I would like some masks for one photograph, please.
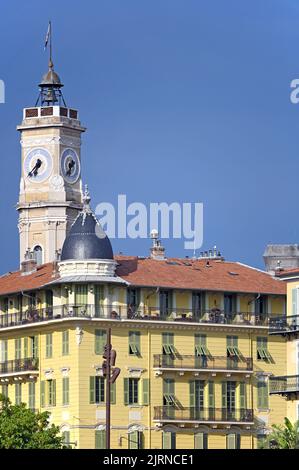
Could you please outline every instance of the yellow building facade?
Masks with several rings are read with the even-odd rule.
[[[155,238],[150,257],[114,256],[108,236],[99,236],[101,228],[91,209],[88,191],[82,193],[80,137],[84,129],[78,119],[78,111],[65,106],[61,93],[61,82],[51,63],[41,83],[40,107],[26,108],[20,125],[22,152],[19,210],[20,251],[20,270],[3,275],[0,279],[0,381],[2,392],[16,404],[24,402],[33,410],[49,411],[51,421],[60,427],[66,442],[75,448],[104,448],[106,428],[105,405],[105,380],[103,376],[102,357],[108,327],[112,329],[112,344],[117,354],[116,365],[122,370],[111,391],[111,448],[184,449],[257,448],[259,438],[263,437],[273,423],[281,423],[288,412],[288,402],[278,394],[269,394],[270,377],[285,374],[286,352],[290,346],[282,335],[269,335],[269,319],[276,321],[285,317],[285,283],[269,274],[239,263],[226,261],[216,252],[198,259],[167,259],[159,241]]]

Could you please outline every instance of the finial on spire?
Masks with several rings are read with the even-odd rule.
[[[88,186],[86,183],[83,195],[83,212],[87,213],[91,213],[90,203],[91,199],[89,189],[88,191]]]

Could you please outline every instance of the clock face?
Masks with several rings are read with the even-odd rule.
[[[28,152],[25,158],[24,163],[24,174],[30,181],[35,182],[41,182],[46,180],[50,175],[52,171],[53,165],[52,157],[49,151],[45,149],[41,148],[34,148]]]
[[[72,149],[65,149],[62,154],[61,157],[61,171],[64,178],[67,183],[73,184],[77,181],[80,175],[80,161],[78,156],[76,152]]]

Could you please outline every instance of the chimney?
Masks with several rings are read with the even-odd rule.
[[[21,275],[28,275],[36,271],[37,269],[37,264],[36,260],[33,255],[33,251],[32,253],[28,247],[24,257],[24,261],[21,264]]]
[[[153,229],[150,234],[150,236],[153,242],[152,246],[150,250],[150,257],[153,259],[160,260],[164,260],[165,258],[165,248],[162,246],[161,241],[159,238],[159,234],[157,230]]]

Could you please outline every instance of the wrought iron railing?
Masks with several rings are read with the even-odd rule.
[[[299,392],[299,375],[293,375],[291,376],[274,376],[269,378],[269,386],[270,384],[269,390],[270,394],[285,394],[290,393]]]
[[[120,319],[121,315],[125,313],[126,309],[125,307],[111,305],[99,306],[85,304],[83,305],[66,305],[51,307],[40,309],[34,309],[34,308],[11,314],[5,313],[0,315],[0,328],[2,328],[32,323],[36,323],[46,321],[56,320],[64,318],[103,318]]]
[[[12,313],[4,313],[0,314],[0,328],[15,326],[30,323],[35,323],[73,317],[78,318],[93,318],[128,319],[155,321],[172,321],[215,324],[220,324],[258,326],[268,326],[268,314],[260,314],[239,312],[235,313],[227,313],[223,310],[216,309],[206,310],[203,312],[196,310],[181,308],[175,308],[161,309],[157,307],[144,307],[135,309],[134,307],[123,305],[120,306],[112,305],[77,304],[75,305],[64,305],[44,308],[40,309],[34,308],[27,309],[20,312]]]
[[[295,332],[299,331],[299,315],[290,316],[282,315],[272,316],[271,314],[269,321],[269,333],[272,334],[279,334]]]
[[[6,374],[22,372],[31,371],[37,371],[38,369],[39,363],[38,358],[34,358],[30,357],[32,358],[26,358],[4,361],[6,362],[0,362],[0,374]]]
[[[160,406],[158,407],[154,407],[154,420],[159,420],[170,421],[174,420],[179,421],[200,421],[205,422],[205,421],[228,422],[245,422],[243,423],[253,422],[253,409],[237,409],[231,410],[224,408],[205,408],[201,409],[193,407],[185,407],[177,408],[169,406]]]
[[[159,368],[188,369],[212,369],[228,370],[251,371],[253,370],[253,362],[252,358],[243,357],[237,361],[230,361],[228,357],[224,356],[212,356],[204,355],[200,356],[192,355],[164,355],[154,355],[154,367]]]
[[[269,317],[267,313],[259,314],[248,312],[226,312],[223,310],[216,308],[202,311],[194,309],[178,308],[166,308],[162,309],[158,307],[136,307],[128,306],[127,317],[132,319],[155,320],[178,321],[188,322],[226,324],[267,326]]]

